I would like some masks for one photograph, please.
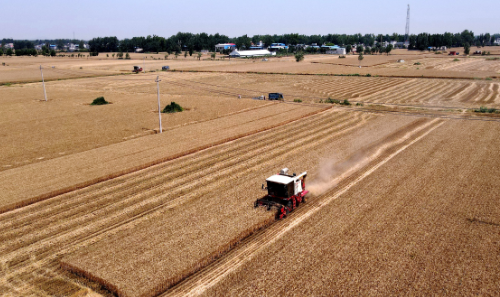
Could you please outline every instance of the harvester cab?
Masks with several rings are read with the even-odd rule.
[[[143,71],[142,67],[138,66],[134,66],[134,68],[133,72],[138,73],[138,72],[142,72]]]
[[[282,219],[295,209],[302,203],[306,202],[306,194],[309,192],[305,190],[305,180],[307,175],[307,171],[297,176],[295,173],[291,175],[288,174],[288,168],[283,168],[280,173],[272,176],[266,179],[267,185],[265,188],[269,192],[266,196],[256,201],[254,205],[255,207],[266,206],[269,211],[273,208],[279,209],[276,215],[277,219]]]

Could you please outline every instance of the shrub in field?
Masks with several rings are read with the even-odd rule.
[[[300,99],[294,99],[294,102],[298,102],[299,103],[303,101]]]
[[[178,104],[174,102],[171,102],[171,104],[166,106],[163,110],[162,113],[171,113],[182,112],[184,109]]]
[[[371,74],[366,74],[366,77],[371,77]]]
[[[475,109],[474,112],[481,113],[495,113],[497,110],[494,108],[488,108],[484,106],[482,106],[478,109]]]
[[[325,100],[324,103],[336,104],[340,104],[340,100],[329,98]]]
[[[93,105],[104,105],[109,104],[109,102],[105,100],[105,98],[101,96],[102,97],[99,97],[93,100],[94,101],[90,104]]]
[[[456,58],[453,60],[455,62],[460,60]]]
[[[343,55],[342,55],[340,56],[338,57],[340,58],[347,58]]]
[[[341,103],[339,104],[342,105],[351,105],[351,103],[347,100],[349,99],[343,99],[345,100]]]
[[[304,54],[301,52],[297,52],[295,55],[296,62],[299,62],[303,60],[304,58]]]
[[[129,53],[126,53],[125,59],[131,59]]]
[[[420,62],[416,62],[416,63],[413,64],[415,65],[421,65],[421,63]]]
[[[355,104],[357,105],[355,106],[364,106],[364,104],[359,102]]]

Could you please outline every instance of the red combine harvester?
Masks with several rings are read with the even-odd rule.
[[[298,176],[294,173],[293,175],[288,175],[288,168],[283,168],[278,175],[274,175],[266,179],[267,185],[268,195],[256,201],[254,205],[255,207],[262,206],[266,206],[269,211],[273,207],[278,209],[276,216],[277,219],[283,219],[293,210],[306,201],[306,194],[309,192],[305,190],[305,180],[308,172],[304,172]],[[264,190],[264,185],[261,186]]]
[[[134,66],[134,68],[133,72],[135,73],[142,72],[143,71],[142,67],[138,66]]]

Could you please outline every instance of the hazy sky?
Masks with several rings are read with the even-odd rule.
[[[135,0],[108,1],[104,0],[68,1],[53,0],[43,1],[22,1],[0,0],[0,38],[29,39],[40,39],[73,38],[73,34],[78,39],[90,39],[94,37],[116,36],[120,39],[138,36],[156,35],[168,37],[180,31],[196,33],[205,32],[211,34],[218,33],[233,37],[243,35],[297,33],[301,34],[358,33],[390,34],[394,32],[404,34],[406,19],[407,4],[411,5],[410,33],[428,32],[429,33],[460,32],[466,29],[472,30],[475,34],[500,32],[500,0],[466,1],[462,0],[448,1],[402,1],[390,0],[386,1],[276,0],[187,0],[168,1],[152,0],[146,2]]]

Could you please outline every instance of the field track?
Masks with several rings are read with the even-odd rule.
[[[290,217],[283,221],[277,222],[268,228],[246,239],[238,246],[222,258],[178,285],[161,296],[194,296],[199,295],[216,284],[233,271],[238,269],[242,265],[258,256],[258,253],[317,212],[324,206],[338,198],[352,187],[389,161],[394,157],[442,125],[446,121],[438,119],[422,121],[405,131],[399,131],[392,137],[368,149],[369,153],[367,157],[355,167],[352,171],[346,172],[334,182],[340,182],[337,186],[324,194],[314,198],[293,213]]]

